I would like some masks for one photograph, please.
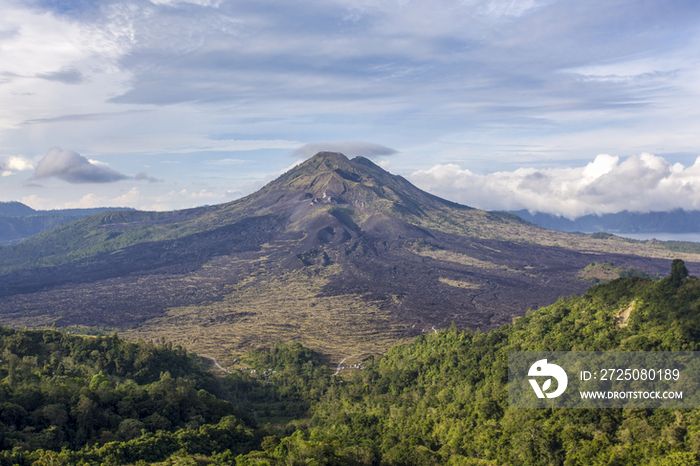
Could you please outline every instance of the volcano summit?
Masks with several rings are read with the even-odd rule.
[[[564,295],[585,291],[589,284],[574,277],[591,262],[608,262],[657,274],[666,273],[674,253],[648,245],[630,243],[614,237],[603,239],[544,230],[509,214],[491,213],[452,203],[420,190],[401,177],[390,174],[363,156],[348,160],[343,154],[321,152],[250,196],[225,204],[164,213],[129,211],[100,213],[41,233],[18,244],[0,249],[0,324],[35,327],[80,325],[111,328],[130,338],[165,338],[224,361],[233,352],[269,345],[278,340],[294,340],[323,353],[332,361],[351,354],[381,352],[398,340],[449,326],[490,329],[537,307],[548,305]],[[693,274],[698,272],[698,256],[684,255],[686,264]]]

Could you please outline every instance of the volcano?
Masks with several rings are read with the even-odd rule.
[[[487,212],[450,202],[416,188],[404,178],[390,174],[365,157],[350,159],[339,153],[321,152],[247,197],[225,204],[171,212],[112,211],[98,214],[46,231],[0,251],[0,323],[13,326],[43,327],[53,325],[98,328],[132,338],[167,339],[224,362],[232,354],[293,339],[319,351],[331,361],[353,354],[380,353],[396,341],[447,327],[453,323],[459,327],[486,330],[508,322],[530,309],[551,304],[561,296],[584,292],[590,284],[575,277],[592,262],[609,262],[659,275],[668,271],[672,253],[613,237],[599,238],[544,230],[511,214]],[[698,268],[697,257],[684,257],[691,272]]]

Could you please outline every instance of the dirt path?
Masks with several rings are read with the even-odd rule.
[[[342,364],[348,359],[364,354],[366,353],[357,353],[359,354],[352,355],[347,357],[343,359],[338,363],[337,368],[333,376],[338,375],[342,368]]]
[[[207,356],[201,356],[203,357],[212,360],[217,367],[222,370],[228,373],[230,373],[232,372],[228,370],[219,365],[215,358]]]

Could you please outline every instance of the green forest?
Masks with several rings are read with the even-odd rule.
[[[296,343],[277,343],[273,348],[247,353],[243,360],[252,370],[214,373],[206,370],[202,359],[168,342],[128,342],[117,336],[78,336],[55,330],[18,330],[0,327],[0,465],[144,465],[443,465],[460,466],[513,465],[683,465],[700,463],[700,410],[659,409],[519,409],[507,408],[508,351],[700,351],[700,280],[689,275],[682,261],[675,260],[670,275],[656,282],[644,277],[625,277],[592,287],[584,295],[567,297],[487,333],[458,330],[455,326],[392,348],[384,356],[365,359],[362,370],[344,371],[338,376],[321,363],[318,355]],[[635,306],[620,326],[620,310]]]

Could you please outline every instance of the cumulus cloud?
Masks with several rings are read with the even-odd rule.
[[[4,161],[6,162],[0,162],[0,176],[5,177],[13,175],[16,171],[22,171],[34,169],[33,163],[29,160],[23,157],[19,156],[11,156]]]
[[[53,199],[39,197],[38,195],[34,194],[20,198],[20,202],[30,207],[35,210],[48,210],[56,208],[56,201]],[[63,206],[59,207],[63,209]]]
[[[348,157],[362,156],[370,158],[380,156],[392,155],[399,151],[381,145],[369,142],[348,140],[350,141],[320,142],[308,143],[297,149],[291,154],[295,157],[302,158],[308,158],[322,151],[338,152],[342,153]]]
[[[107,183],[122,180],[130,178],[110,168],[105,164],[89,160],[76,152],[71,150],[64,150],[58,147],[51,148],[38,164],[33,176],[34,179],[44,179],[53,177],[61,179],[70,183]]]
[[[34,167],[31,161],[23,157],[19,156],[11,156],[6,158],[4,162],[0,162],[0,170],[8,170],[21,171],[33,169]]]
[[[528,210],[548,213],[574,219],[583,215],[613,213],[625,210],[635,212],[666,211],[676,209],[695,210],[700,209],[700,156],[692,166],[686,167],[679,163],[671,164],[663,158],[646,152],[621,161],[620,157],[602,153],[584,167],[566,168],[522,168],[509,172],[498,172],[485,175],[477,175],[454,164],[438,164],[429,169],[415,172],[408,177],[416,185],[437,195],[474,207],[490,210]]]
[[[186,189],[176,190],[172,190],[165,194],[153,196],[144,195],[137,188],[133,188],[125,194],[107,201],[110,205],[125,205],[132,206],[141,210],[167,211],[176,208],[187,208],[200,206],[204,204],[222,202],[226,196],[203,189],[199,191],[190,191]]]
[[[11,156],[7,162],[6,169],[11,170],[21,171],[30,170],[34,168],[33,163],[29,160],[23,157],[19,156]]]

